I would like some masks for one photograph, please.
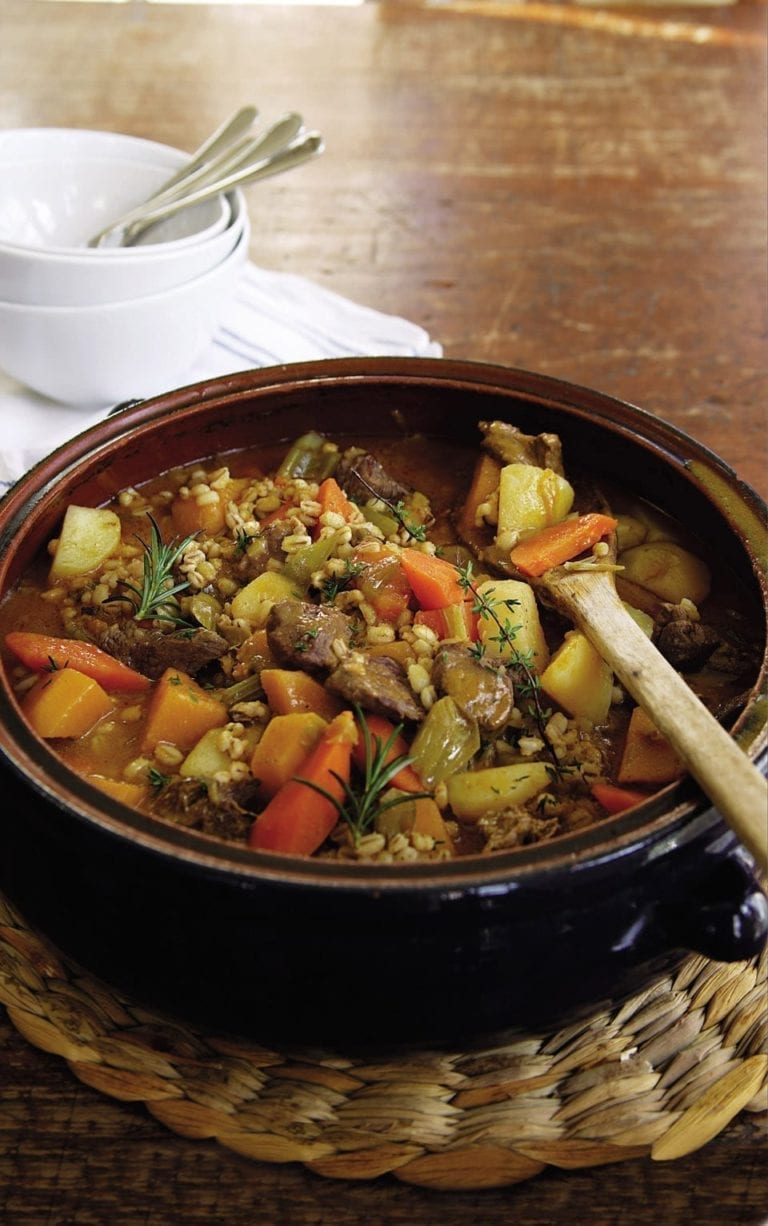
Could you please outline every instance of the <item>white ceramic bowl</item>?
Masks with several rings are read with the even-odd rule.
[[[0,253],[6,247],[86,255],[88,239],[129,208],[141,202],[189,158],[187,153],[161,144],[121,134],[75,129],[13,129],[0,132]],[[230,220],[228,200],[220,195],[178,215],[178,220],[165,222],[155,233],[153,247],[201,242],[224,229]],[[110,256],[107,248],[101,257]]]
[[[234,294],[248,252],[249,230],[247,222],[236,246],[224,260],[205,274],[160,293],[103,305],[79,307],[26,305],[0,300],[0,368],[19,381],[54,400],[97,408],[128,399],[148,397],[181,382],[212,338]]]
[[[161,292],[200,276],[220,263],[237,245],[247,224],[247,212],[241,192],[231,192],[228,198],[231,220],[226,227],[202,242],[140,246],[122,249],[87,250],[83,253],[56,252],[44,249],[0,247],[0,299],[25,305],[80,306],[104,304]]]

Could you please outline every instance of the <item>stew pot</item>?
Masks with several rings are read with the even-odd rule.
[[[151,1006],[196,1022],[262,1040],[340,1044],[463,1041],[512,1027],[549,1025],[637,990],[693,950],[720,961],[755,956],[767,938],[768,906],[747,854],[689,779],[668,787],[649,801],[590,829],[530,848],[437,864],[376,866],[269,856],[149,819],[111,800],[65,768],[25,724],[5,682],[0,689],[0,747],[4,801],[0,827],[0,886],[28,919],[87,969]],[[566,462],[614,476],[688,525],[725,557],[751,593],[757,617],[766,628],[765,505],[715,456],[667,423],[605,395],[530,373],[463,361],[424,359],[343,359],[252,371],[199,384],[129,406],[60,448],[13,487],[0,506],[0,593],[6,592],[53,533],[69,500],[93,505],[167,467],[236,448],[290,440],[311,428],[353,437],[402,432],[446,436],[475,449],[478,419],[501,418],[529,432],[556,431],[563,439]],[[760,685],[732,731],[742,746],[765,770],[768,722]]]

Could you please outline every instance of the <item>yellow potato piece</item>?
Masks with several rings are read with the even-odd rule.
[[[673,541],[646,542],[621,552],[618,560],[623,569],[621,574],[624,579],[650,591],[663,601],[675,604],[686,598],[698,605],[708,596],[711,584],[710,570],[703,561]]]
[[[121,523],[117,513],[108,509],[70,505],[66,511],[50,570],[51,579],[62,579],[90,573],[108,559],[118,548],[121,538]]]
[[[457,817],[466,821],[478,821],[485,813],[500,812],[516,805],[523,804],[548,786],[550,782],[550,773],[545,763],[532,761],[473,771],[461,772],[451,776],[446,781],[449,807]]]
[[[541,688],[565,711],[573,717],[587,719],[597,725],[604,723],[610,709],[613,685],[613,675],[611,670],[588,639],[582,632],[575,630],[567,633],[563,642],[555,653],[541,677]]]
[[[512,661],[516,652],[530,660],[533,671],[540,672],[546,667],[550,653],[542,628],[536,599],[532,589],[525,581],[506,579],[485,581],[478,586],[478,593],[492,604],[494,612],[503,625],[508,622],[514,630],[512,642],[499,641],[500,631],[497,623],[491,615],[482,614],[478,621],[478,636],[485,649],[485,659]]]
[[[519,541],[550,525],[560,522],[570,512],[574,498],[574,490],[567,480],[552,470],[519,463],[514,463],[502,467],[500,475],[497,532],[497,543],[501,549],[511,548]]]
[[[301,595],[294,580],[280,572],[266,571],[252,580],[235,595],[231,603],[232,615],[236,618],[242,618],[257,627],[264,625],[270,609],[274,603],[287,599],[301,599]]]

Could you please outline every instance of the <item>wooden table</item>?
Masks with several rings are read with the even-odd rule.
[[[257,102],[267,120],[296,107],[327,136],[327,153],[303,171],[247,189],[253,226],[252,258],[268,267],[295,271],[363,303],[416,320],[444,345],[445,353],[537,370],[616,394],[672,421],[719,452],[747,481],[768,494],[766,457],[765,10],[759,6],[606,8],[464,0],[426,5],[393,2],[348,8],[65,3],[48,0],[0,0],[0,123],[6,127],[58,125],[109,128],[190,148],[245,100]],[[702,1152],[670,1164],[641,1161],[565,1174],[552,1171],[511,1189],[442,1195],[385,1180],[363,1185],[322,1180],[302,1168],[252,1164],[210,1143],[181,1140],[152,1120],[143,1108],[103,1098],[75,1081],[64,1062],[27,1046],[4,1017],[1,1023],[0,1216],[10,1223],[115,1223],[240,1222],[274,1224],[417,1222],[640,1223],[754,1224],[765,1220],[766,1197],[758,1172],[766,1149],[758,1117],[742,1117]]]

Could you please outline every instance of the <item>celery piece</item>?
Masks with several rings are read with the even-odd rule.
[[[321,569],[333,554],[341,539],[341,534],[336,532],[296,550],[285,559],[284,573],[297,583],[304,587],[308,585],[312,574]]]
[[[290,448],[277,471],[277,476],[284,478],[299,478],[318,482],[331,475],[335,469],[339,459],[339,454],[337,450],[326,447],[327,439],[317,431],[310,431],[294,442]]]
[[[213,690],[212,694],[228,708],[238,703],[258,700],[264,697],[259,673],[255,673],[229,686]],[[217,732],[222,731],[217,728]]]
[[[400,526],[395,517],[383,510],[378,504],[379,500],[370,500],[360,507],[366,520],[383,533],[385,538],[393,537],[399,530]]]
[[[479,750],[481,742],[477,722],[463,714],[450,696],[444,696],[434,703],[420,727],[412,743],[410,751],[414,767],[425,786],[430,788],[454,773],[466,767]]]
[[[199,593],[181,602],[185,615],[193,617],[204,629],[211,631],[216,629],[222,609],[221,602],[211,595],[204,593]]]

